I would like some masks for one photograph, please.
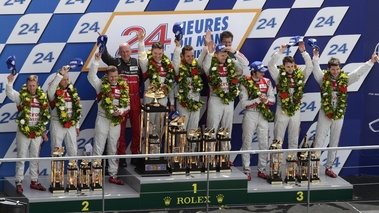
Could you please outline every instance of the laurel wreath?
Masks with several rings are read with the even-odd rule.
[[[41,136],[46,129],[46,125],[48,124],[50,117],[48,106],[48,102],[47,97],[43,90],[38,86],[35,97],[39,104],[40,113],[38,123],[34,126],[29,126],[30,119],[31,105],[33,98],[31,94],[28,90],[26,84],[24,84],[19,92],[21,101],[20,106],[20,112],[19,116],[16,120],[19,130],[23,134],[28,138],[35,138]]]
[[[163,68],[166,72],[166,76],[164,81],[164,85],[165,83],[167,89],[167,93],[171,90],[172,90],[174,82],[174,76],[175,76],[172,63],[171,62],[165,54],[164,53],[161,60],[161,64]],[[148,50],[147,55],[149,63],[148,72],[149,79],[151,84],[157,85],[161,86],[161,81],[158,68],[159,68],[158,63],[153,59],[152,52]]]
[[[288,78],[287,73],[282,65],[279,68],[279,81],[277,87],[278,96],[281,98],[281,103],[282,112],[283,114],[287,114],[288,116],[292,116],[294,115],[296,111],[300,110],[301,101],[303,97],[303,89],[305,85],[304,78],[304,76],[301,70],[301,69],[296,66],[292,74],[292,77],[295,84],[294,88],[294,92],[291,98],[289,91],[291,82],[289,76]]]
[[[219,73],[223,67],[219,67],[219,63],[217,58],[213,56],[211,63],[211,66],[209,72],[210,74],[209,79],[209,83],[213,92],[214,93],[219,97],[220,97],[224,105],[225,104],[229,104],[230,101],[234,101],[235,98],[238,94],[239,93],[237,85],[238,81],[235,68],[234,63],[231,58],[227,56],[226,62],[224,65],[227,69],[227,79],[229,90],[228,92],[224,92],[221,86],[222,86],[222,81],[219,75]]]
[[[72,104],[72,113],[70,117],[68,114],[68,109],[66,106],[66,102],[64,97],[65,93],[65,91],[63,90],[58,86],[55,93],[55,105],[57,109],[58,117],[61,124],[66,128],[70,128],[71,126],[75,126],[78,122],[80,120],[81,116],[82,105],[80,103],[80,98],[78,95],[77,89],[73,86],[71,82],[70,82],[67,87],[67,91],[70,96]]]
[[[178,85],[179,85],[177,98],[179,103],[190,112],[198,111],[203,106],[204,102],[202,101],[195,100],[188,97],[188,94],[191,90],[189,86],[188,78],[190,78],[192,86],[192,92],[195,93],[199,93],[203,88],[203,83],[201,78],[199,74],[199,70],[197,61],[194,58],[191,64],[187,63],[183,60],[182,60],[180,65],[179,68],[179,72]]]
[[[261,92],[254,81],[252,80],[251,76],[244,76],[246,77],[241,77],[239,80],[240,84],[242,84],[247,90],[249,97],[252,99],[258,98],[261,94]],[[274,113],[270,110],[268,105],[266,105],[263,103],[259,103],[256,107],[262,114],[264,118],[268,121],[272,121],[274,118]]]
[[[120,90],[121,95],[120,95],[118,107],[113,105],[114,95],[112,91],[111,86],[108,80],[105,75],[102,78],[102,85],[100,91],[102,95],[101,98],[101,106],[105,112],[105,116],[110,120],[111,120],[111,126],[115,126],[119,124],[124,120],[124,116],[120,115],[116,116],[111,115],[115,112],[114,111],[115,107],[121,108],[125,108],[129,105],[130,101],[129,92],[129,88],[126,82],[122,80],[122,79],[119,75],[118,79],[117,84]]]
[[[333,90],[331,73],[325,70],[324,73],[321,90],[321,102],[322,106],[321,107],[323,111],[324,109],[325,114],[329,119],[334,120],[340,119],[344,117],[346,111],[347,103],[347,96],[348,98],[347,92],[348,76],[345,72],[341,70],[336,83],[337,87],[337,107],[335,108],[333,107],[332,102],[332,97],[333,99],[332,92]]]

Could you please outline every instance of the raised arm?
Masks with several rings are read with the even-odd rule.
[[[306,82],[307,81],[309,77],[312,72],[313,68],[313,64],[310,56],[306,51],[305,47],[304,42],[299,42],[299,49],[303,58],[305,62],[305,69],[303,70],[304,78],[304,82]]]
[[[179,69],[181,61],[180,56],[181,49],[180,48],[180,42],[176,40],[175,41],[176,46],[174,50],[172,62],[176,77],[177,76],[179,75]]]
[[[268,79],[267,78],[267,83],[269,87],[268,88],[267,99],[268,97],[267,101],[268,102],[264,104],[269,105],[270,105],[270,106],[275,104],[276,101],[274,91],[273,86],[270,80]]]
[[[118,64],[118,60],[110,55],[107,49],[107,47],[105,47],[104,51],[101,56],[102,61],[109,66],[110,65],[112,65],[117,66]]]
[[[17,91],[13,89],[14,77],[11,73],[7,78],[8,80],[8,82],[6,86],[6,94],[12,101],[16,103],[16,105],[19,105],[21,101],[20,96],[18,91],[17,93]]]
[[[55,94],[57,87],[65,74],[69,71],[70,67],[67,65],[68,66],[64,66],[59,70],[58,71],[55,77],[48,87],[47,93],[48,99],[49,101],[53,101],[55,98]]]
[[[284,51],[287,47],[287,44],[282,44],[280,47],[280,49],[272,55],[270,61],[268,63],[268,68],[271,78],[275,81],[276,85],[278,83],[279,71],[276,64],[278,61],[280,57],[280,56]]]
[[[99,65],[100,55],[101,55],[100,53],[96,53],[95,55],[95,59],[92,64],[88,73],[87,78],[91,85],[95,88],[96,92],[96,94],[99,94],[100,92],[101,87],[102,83],[101,79],[98,78],[97,74]]]
[[[363,74],[371,70],[372,67],[377,60],[378,62],[378,56],[374,53],[373,52],[371,59],[369,60],[364,64],[352,72],[348,74],[349,78],[348,85],[350,85],[358,81]]]
[[[145,33],[141,30],[137,32],[137,36],[139,41],[138,44],[138,59],[144,78],[146,78],[147,77],[148,63],[147,53],[146,52],[144,43]]]
[[[314,49],[313,52],[313,73],[315,80],[319,83],[320,87],[322,84],[322,80],[324,75],[323,72],[320,67],[319,64],[318,59],[319,61],[319,53],[318,49]]]

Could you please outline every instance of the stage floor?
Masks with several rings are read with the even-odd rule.
[[[115,211],[136,209],[140,210],[145,209],[184,208],[198,206],[203,206],[208,202],[215,206],[227,205],[277,203],[299,203],[306,202],[309,194],[312,201],[325,201],[352,200],[353,186],[342,178],[330,178],[320,173],[321,182],[317,183],[310,183],[310,192],[308,192],[308,183],[298,184],[279,184],[271,185],[265,180],[257,177],[256,167],[252,167],[252,180],[248,182],[246,176],[240,167],[232,167],[230,172],[211,172],[207,173],[158,176],[142,176],[135,171],[133,165],[128,165],[128,167],[119,169],[119,177],[125,181],[126,185],[121,186],[109,183],[107,175],[105,178],[103,191],[93,191],[73,193],[52,193],[48,191],[37,191],[29,188],[30,180],[28,175],[23,182],[24,194],[20,195],[15,192],[14,177],[7,177],[4,184],[4,192],[9,198],[29,203],[30,213],[36,212],[40,213],[45,212],[51,212],[51,208],[64,212],[101,211],[103,208],[108,211]],[[50,182],[50,178],[40,178],[41,184],[48,189]]]

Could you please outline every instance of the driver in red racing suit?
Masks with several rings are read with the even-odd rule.
[[[122,58],[115,58],[111,56],[106,47],[101,57],[104,63],[108,65],[113,65],[117,67],[119,74],[123,80],[127,82],[129,87],[130,107],[129,115],[132,133],[132,139],[131,143],[130,148],[132,154],[138,154],[140,139],[140,110],[141,105],[140,98],[140,93],[143,81],[142,72],[139,66],[137,59],[131,57],[131,46],[127,43],[121,43],[119,46],[119,54]],[[120,136],[118,140],[117,147],[117,154],[122,155],[126,154],[126,140],[125,136],[126,126],[127,119],[123,119],[125,120],[121,124],[121,131]],[[120,158],[119,164],[122,168],[127,166],[125,158]],[[131,159],[131,164],[135,164],[135,159]]]

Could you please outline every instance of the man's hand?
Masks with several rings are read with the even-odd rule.
[[[233,48],[234,47],[228,46],[224,48],[226,49],[225,50],[233,54],[237,51]]]
[[[180,47],[180,41],[178,41],[175,39],[174,41],[176,45],[176,47]]]
[[[283,51],[287,48],[288,44],[281,44],[280,49],[280,51]]]
[[[207,44],[208,48],[208,52],[210,53],[213,53],[215,50],[215,45],[213,41],[210,41],[208,45]]]
[[[319,53],[319,52],[318,48],[314,48],[313,51],[313,57],[318,57]]]
[[[48,137],[46,132],[43,132],[42,135],[43,142],[47,142],[48,141]]]
[[[95,55],[95,61],[100,61],[101,57],[101,53],[99,52],[98,51]]]
[[[111,114],[114,116],[119,116],[121,113],[121,111],[116,107],[115,106],[114,112]]]
[[[304,52],[305,50],[305,46],[304,42],[299,42],[298,44],[300,52]]]
[[[266,97],[262,96],[259,97],[259,98],[261,102],[261,103],[266,104],[268,100]]]
[[[379,60],[378,55],[377,57],[376,53],[373,53],[372,57],[371,58],[371,62],[375,63],[376,62]]]
[[[137,33],[137,37],[139,41],[139,42],[143,42],[145,37],[145,32],[141,30],[140,29]]]
[[[78,137],[80,133],[80,129],[78,128],[76,128],[76,133],[77,137]]]
[[[69,69],[70,71],[70,66],[68,65],[64,65],[66,66],[63,66],[60,72],[61,75],[66,75],[64,74],[68,73]]]
[[[206,32],[205,38],[204,36],[205,40],[205,46],[209,46],[211,41],[212,41],[211,38],[211,32],[212,31],[208,30]]]
[[[14,80],[14,76],[11,74],[7,76],[8,82],[8,83],[12,83]]]

